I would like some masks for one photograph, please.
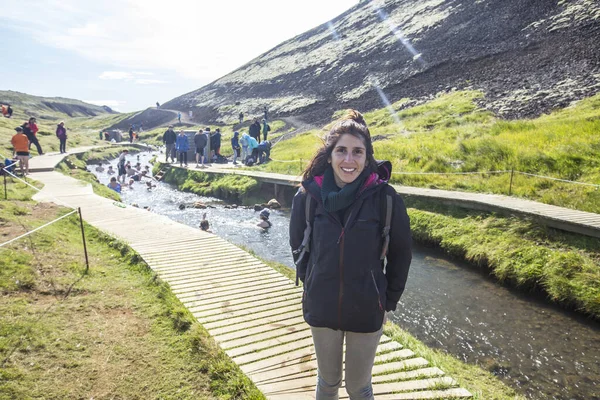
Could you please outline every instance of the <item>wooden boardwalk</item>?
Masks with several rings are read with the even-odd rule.
[[[316,360],[309,327],[303,321],[301,309],[301,288],[297,288],[290,280],[249,254],[219,237],[173,221],[166,217],[133,207],[118,207],[113,201],[93,194],[90,186],[56,172],[37,172],[31,177],[43,183],[45,188],[33,198],[39,201],[50,201],[60,204],[81,207],[83,216],[88,223],[128,243],[171,288],[177,296],[243,371],[269,399],[313,399],[316,379]],[[471,394],[438,368],[432,366],[424,359],[384,335],[378,348],[373,380],[377,400],[394,399],[420,399],[469,398]],[[346,391],[341,389],[341,398],[347,398]]]

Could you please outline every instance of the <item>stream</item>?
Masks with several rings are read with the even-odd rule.
[[[391,320],[431,347],[443,350],[466,362],[479,365],[492,372],[529,399],[600,399],[600,324],[545,303],[539,296],[525,295],[501,286],[473,267],[447,258],[438,250],[415,246],[406,290],[396,311],[388,315]],[[135,183],[133,189],[123,188],[122,201],[128,204],[137,203],[140,207],[149,206],[151,211],[196,228],[205,212],[212,232],[231,242],[251,249],[259,256],[294,268],[288,241],[289,211],[272,210],[270,219],[274,226],[267,231],[257,228],[258,212],[246,208],[228,209],[223,201],[178,191],[173,185],[159,182],[154,190],[148,191],[143,183]],[[214,206],[205,210],[189,208],[179,211],[179,204],[191,204],[198,201]],[[143,166],[152,157],[152,153],[139,153],[139,159]],[[108,174],[94,172],[102,183],[107,184],[110,178]],[[128,159],[135,165],[137,156],[129,155]],[[116,159],[110,162],[116,170]]]

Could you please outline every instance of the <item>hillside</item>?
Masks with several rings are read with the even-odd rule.
[[[104,114],[117,114],[113,110],[106,106],[98,106],[73,99],[58,97],[41,97],[14,91],[4,91],[0,90],[0,104],[10,104],[15,111],[27,115],[34,116],[39,120],[53,120],[76,117],[92,117]]]
[[[287,41],[208,85],[167,102],[163,107],[182,111],[193,110],[195,121],[233,123],[241,110],[247,116],[259,116],[266,105],[272,117],[294,116],[305,122],[321,123],[328,121],[335,110],[353,106],[365,112],[408,97],[414,105],[430,99],[436,94],[453,90],[472,89],[484,92],[479,105],[504,118],[526,118],[535,117],[600,92],[600,4],[593,0],[389,0],[360,3],[333,20]]]

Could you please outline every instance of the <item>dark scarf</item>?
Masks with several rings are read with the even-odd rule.
[[[333,169],[330,165],[324,173],[321,191],[321,196],[325,210],[329,212],[337,212],[345,209],[351,205],[356,199],[359,190],[362,186],[365,180],[369,175],[368,169],[363,170],[363,171],[356,180],[351,183],[347,184],[341,189],[336,185]]]

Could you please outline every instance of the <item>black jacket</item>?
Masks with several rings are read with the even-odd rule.
[[[163,138],[163,142],[168,145],[175,144],[177,136],[173,130],[171,129],[169,129],[164,133]]]
[[[384,181],[370,182],[363,187],[354,203],[345,211],[343,224],[338,213],[328,213],[321,202],[319,179],[305,182],[294,198],[290,224],[290,245],[295,251],[301,244],[306,223],[305,214],[306,196],[312,196],[316,201],[310,251],[297,267],[299,277],[304,284],[303,307],[304,318],[309,325],[353,332],[375,332],[381,327],[385,311],[394,310],[404,290],[412,257],[410,224],[405,205],[395,190]],[[392,194],[394,201],[386,268],[384,273],[379,257],[382,248],[381,195]]]
[[[260,123],[257,121],[250,125],[249,130],[249,134],[250,136],[255,138],[255,139],[259,140],[258,138],[260,137],[261,127]]]
[[[218,150],[221,146],[221,136],[220,132],[216,132],[211,136],[210,141],[210,146],[212,150]]]
[[[197,149],[202,149],[206,147],[207,141],[207,137],[205,133],[203,132],[199,132],[194,135],[194,142]]]

